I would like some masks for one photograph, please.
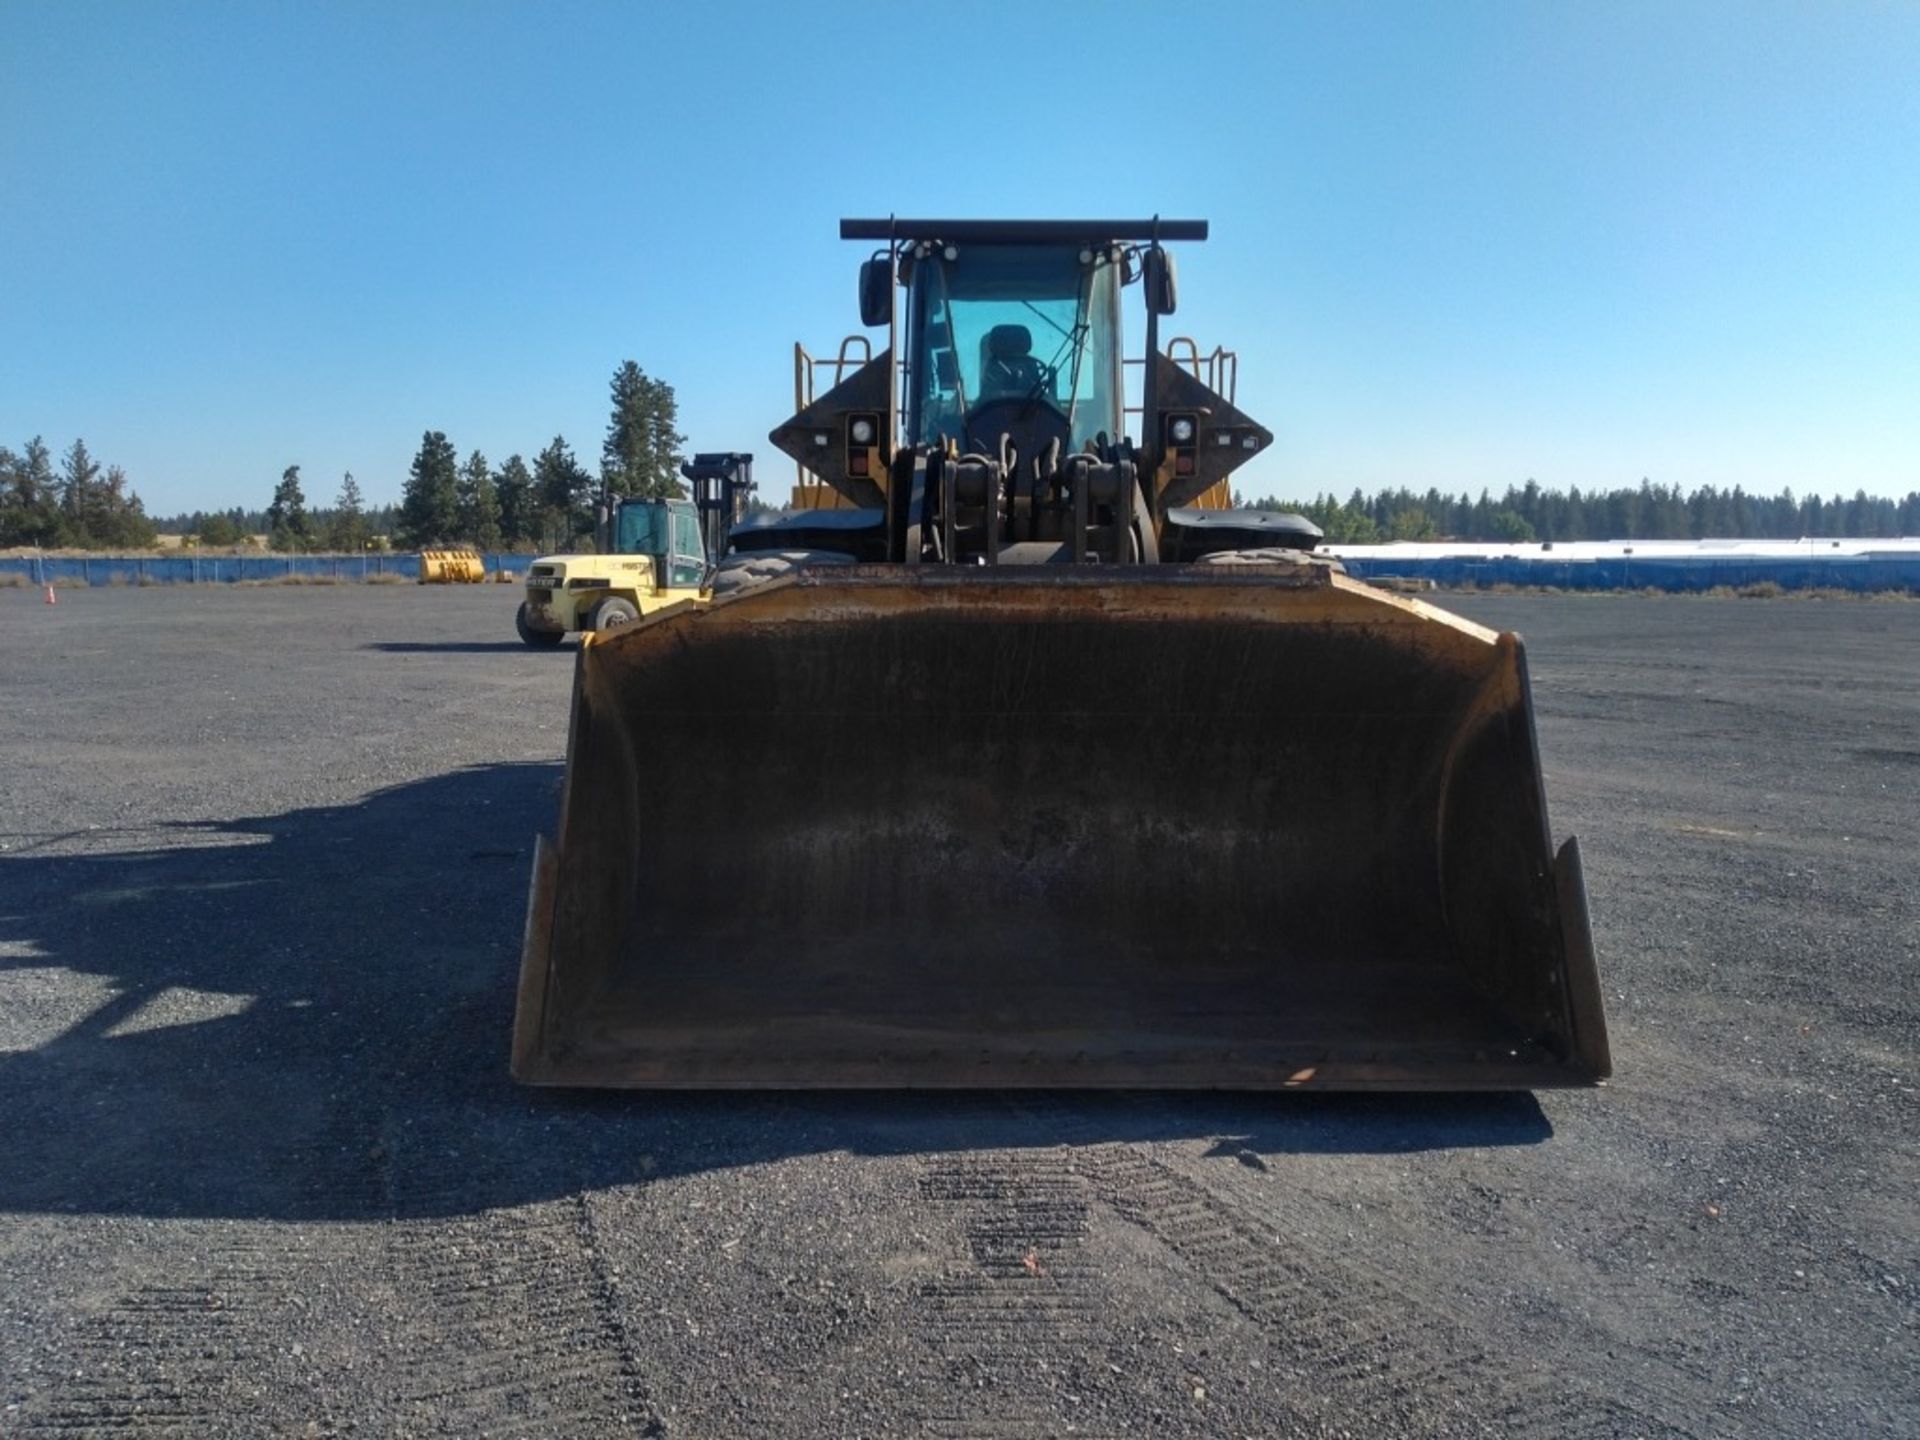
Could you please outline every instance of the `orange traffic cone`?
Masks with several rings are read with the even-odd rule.
[[[44,604],[51,606],[57,604],[56,593],[53,585],[49,582],[45,587],[45,597]]]

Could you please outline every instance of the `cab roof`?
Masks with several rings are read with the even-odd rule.
[[[1205,241],[1208,237],[1208,220],[1151,218],[1126,220],[1078,219],[909,219],[891,218],[842,218],[839,236],[844,240],[901,241],[935,240],[975,244],[1062,244],[1125,241]]]

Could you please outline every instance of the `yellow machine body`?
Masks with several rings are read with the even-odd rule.
[[[483,557],[470,547],[425,549],[420,553],[419,572],[419,584],[453,584],[482,583],[486,578]]]
[[[523,642],[534,647],[552,647],[572,632],[606,632],[699,594],[708,572],[709,557],[695,505],[682,498],[627,497],[609,508],[611,520],[600,529],[596,552],[544,555],[528,568],[524,600],[516,615],[516,628]]]
[[[558,636],[576,632],[589,632],[595,628],[593,617],[605,599],[613,598],[629,603],[637,617],[699,596],[698,586],[663,586],[656,583],[656,568],[652,557],[641,555],[562,555],[542,556],[529,567],[525,587],[525,621],[531,628]]]

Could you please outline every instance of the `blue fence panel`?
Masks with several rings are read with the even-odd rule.
[[[1569,560],[1544,552],[1538,557],[1455,555],[1429,558],[1343,557],[1347,571],[1358,579],[1423,578],[1450,589],[1504,585],[1585,590],[1657,589],[1685,594],[1770,583],[1789,590],[1824,588],[1852,591],[1900,590],[1920,592],[1920,556],[1908,554],[1779,556],[1621,556]],[[223,583],[313,578],[349,583],[385,576],[418,578],[418,553],[400,552],[359,555],[200,554],[176,552],[126,556],[0,556],[0,576],[22,575],[33,585]],[[482,556],[486,572],[523,574],[536,555],[495,551]]]
[[[203,554],[175,552],[144,555],[24,556],[0,557],[0,576],[20,575],[34,585],[117,585],[256,582],[300,578],[358,582],[381,576],[418,578],[419,554],[410,552],[383,552],[360,555]],[[498,552],[482,556],[486,573],[523,573],[536,557],[529,554]]]
[[[1721,587],[1737,588],[1770,583],[1787,590],[1832,589],[1860,592],[1895,590],[1920,592],[1920,555],[1708,556],[1619,556],[1572,560],[1542,554],[1539,558],[1454,556],[1432,557],[1343,556],[1348,573],[1364,581],[1391,578],[1426,579],[1448,589],[1500,585],[1548,587],[1575,590],[1629,590],[1650,588],[1677,593],[1698,593]]]

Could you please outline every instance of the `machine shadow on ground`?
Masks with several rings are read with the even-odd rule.
[[[493,641],[383,641],[366,643],[361,649],[379,652],[401,654],[459,654],[542,653],[518,639]],[[553,647],[551,651],[571,653],[579,647],[563,643]]]
[[[355,1220],[469,1213],[623,1183],[831,1151],[870,1155],[1170,1139],[1206,1139],[1222,1164],[1258,1164],[1270,1154],[1383,1152],[1541,1143],[1552,1130],[1533,1096],[1102,1093],[587,1093],[525,1090],[507,1078],[506,1059],[532,835],[554,823],[560,766],[499,763],[380,791],[355,804],[171,829],[150,849],[126,835],[110,853],[35,855],[32,843],[0,863],[0,972],[38,1046],[0,1055],[0,1112],[7,1120],[0,1211]]]

